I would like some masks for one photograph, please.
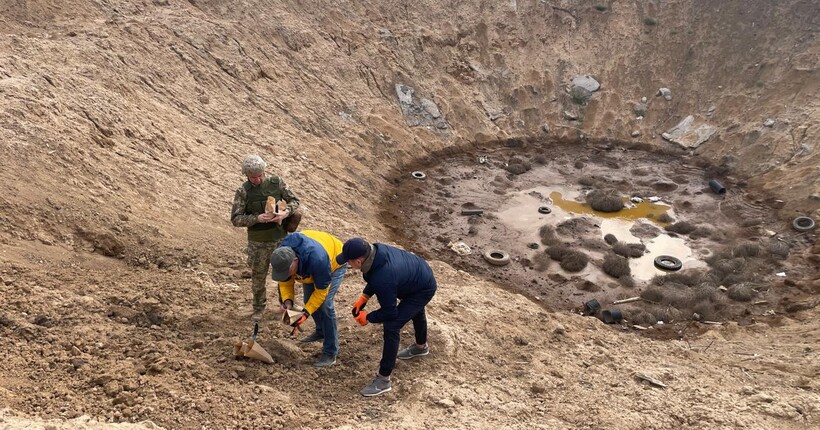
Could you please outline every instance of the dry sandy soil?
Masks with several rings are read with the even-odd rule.
[[[345,313],[363,286],[359,274],[349,275],[338,295],[341,347],[338,365],[319,372],[310,365],[319,347],[297,345],[269,314],[259,339],[277,359],[273,365],[233,360],[232,341],[249,334],[250,293],[243,253],[245,231],[231,227],[228,217],[232,194],[242,181],[238,166],[244,154],[259,153],[269,161],[269,171],[282,175],[302,198],[306,214],[303,227],[400,243],[413,234],[382,214],[401,187],[400,177],[452,154],[514,149],[520,142],[547,141],[569,145],[591,142],[670,153],[660,135],[691,114],[695,127],[712,127],[714,133],[701,145],[671,153],[707,159],[731,184],[744,184],[744,198],[765,208],[764,221],[783,233],[797,214],[820,219],[819,123],[820,5],[811,0],[714,2],[687,0],[640,2],[511,1],[507,2],[229,1],[0,1],[0,182],[0,349],[0,428],[620,428],[816,428],[820,419],[820,310],[811,306],[758,321],[706,327],[695,321],[680,324],[671,339],[659,340],[583,318],[557,305],[549,311],[479,272],[460,271],[451,257],[430,258],[441,288],[429,309],[432,355],[397,366],[392,393],[368,400],[357,393],[376,371],[381,342],[379,327],[358,327]],[[820,280],[816,231],[801,235],[801,247],[784,263],[801,273],[795,281],[816,301]],[[568,93],[572,78],[593,75],[602,86],[580,105]],[[634,375],[645,374],[662,381],[666,388],[649,385]],[[672,90],[671,101],[655,95],[661,86]]]

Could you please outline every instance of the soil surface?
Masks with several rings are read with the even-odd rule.
[[[0,428],[337,429],[430,428],[804,429],[817,427],[820,411],[820,321],[817,229],[797,235],[788,228],[796,215],[820,219],[820,47],[817,36],[820,3],[810,0],[708,2],[700,0],[576,2],[567,0],[494,2],[428,1],[112,0],[0,1],[0,340]],[[348,313],[364,284],[352,270],[337,294],[341,349],[336,366],[318,371],[312,367],[320,346],[299,344],[269,308],[258,340],[274,358],[274,364],[234,359],[231,346],[252,333],[245,231],[229,224],[233,194],[243,181],[240,162],[249,153],[259,153],[302,199],[303,227],[382,242],[399,241],[428,255],[440,287],[428,310],[431,355],[397,364],[391,393],[371,399],[358,395],[377,370],[383,336],[378,325],[358,326]],[[716,267],[703,250],[720,257],[723,286],[749,284],[759,291],[749,302],[720,301],[711,293],[707,305],[726,304],[715,325],[678,315],[679,322],[637,332],[629,325],[609,326],[571,311],[592,294],[575,278],[585,276],[604,301],[649,290],[635,267],[631,290],[597,270],[607,252],[595,217],[556,227],[557,237],[592,257],[586,272],[567,274],[552,260],[538,272],[536,203],[553,203],[553,218],[564,217],[551,188],[558,184],[566,205],[582,195],[581,179],[593,186],[611,177],[622,196],[663,197],[673,218],[711,225],[727,237],[678,235],[707,273]],[[429,174],[412,197],[432,205],[428,212],[413,208],[397,219],[382,217],[392,194],[409,192],[409,173],[420,168]],[[475,254],[462,259],[445,245],[462,239],[476,250],[503,244],[517,261],[492,274]],[[755,267],[752,281],[736,277],[757,260],[747,242],[759,244],[758,256],[771,254],[765,228],[789,245],[788,256]],[[539,297],[508,282],[524,259],[530,259]],[[652,249],[652,222],[616,237]],[[729,191],[721,200],[705,189],[711,175],[724,180]],[[505,169],[516,151],[533,169],[516,175]],[[433,249],[414,246],[407,236],[429,232]],[[469,202],[488,213],[474,218],[455,215]],[[690,300],[661,290],[650,297],[658,303]],[[682,121],[689,129],[671,142],[662,136]],[[720,249],[741,245],[728,261]],[[659,380],[666,388],[650,384],[638,374]],[[633,162],[645,165],[648,173],[633,172]],[[402,333],[403,345],[413,337],[409,328]],[[539,147],[547,162],[534,163]],[[752,312],[736,318],[734,307]],[[517,236],[505,245],[501,233]]]

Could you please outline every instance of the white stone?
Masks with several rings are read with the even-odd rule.
[[[597,91],[600,87],[600,85],[595,79],[590,76],[586,75],[587,76],[579,76],[572,79],[572,85],[582,87],[591,92]]]
[[[775,122],[773,119],[769,118],[764,121],[763,125],[770,128],[774,126]]]

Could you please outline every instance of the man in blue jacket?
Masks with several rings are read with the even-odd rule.
[[[351,268],[361,269],[366,285],[362,294],[353,307],[352,312],[356,321],[363,326],[369,323],[382,323],[384,332],[384,345],[378,373],[372,382],[360,392],[365,396],[375,396],[391,390],[390,376],[398,358],[406,359],[429,354],[427,342],[427,324],[425,308],[434,295],[437,287],[433,273],[426,261],[416,255],[385,244],[377,243],[371,244],[360,238],[353,238],[344,243],[341,254],[336,257],[337,264],[348,263]],[[415,335],[415,343],[399,352],[401,328],[412,319]],[[381,308],[369,313],[363,310],[367,302],[375,293]]]

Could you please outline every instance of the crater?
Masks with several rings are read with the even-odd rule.
[[[638,297],[623,309],[624,318],[634,323],[673,324],[691,320],[748,322],[765,311],[782,311],[778,304],[790,291],[773,289],[782,262],[792,246],[770,235],[779,222],[774,212],[756,203],[726,175],[717,175],[707,162],[685,155],[595,141],[532,140],[513,149],[502,144],[440,157],[418,169],[429,172],[424,180],[404,171],[394,180],[397,186],[383,214],[383,223],[393,228],[394,239],[412,251],[494,281],[529,298],[548,310],[579,310],[585,302],[595,299],[603,304]],[[605,194],[619,210],[593,210],[590,200]],[[513,264],[495,265],[484,254],[506,252]],[[708,185],[712,179],[727,184],[725,194],[712,191]],[[668,257],[679,260],[681,268],[670,271]]]

